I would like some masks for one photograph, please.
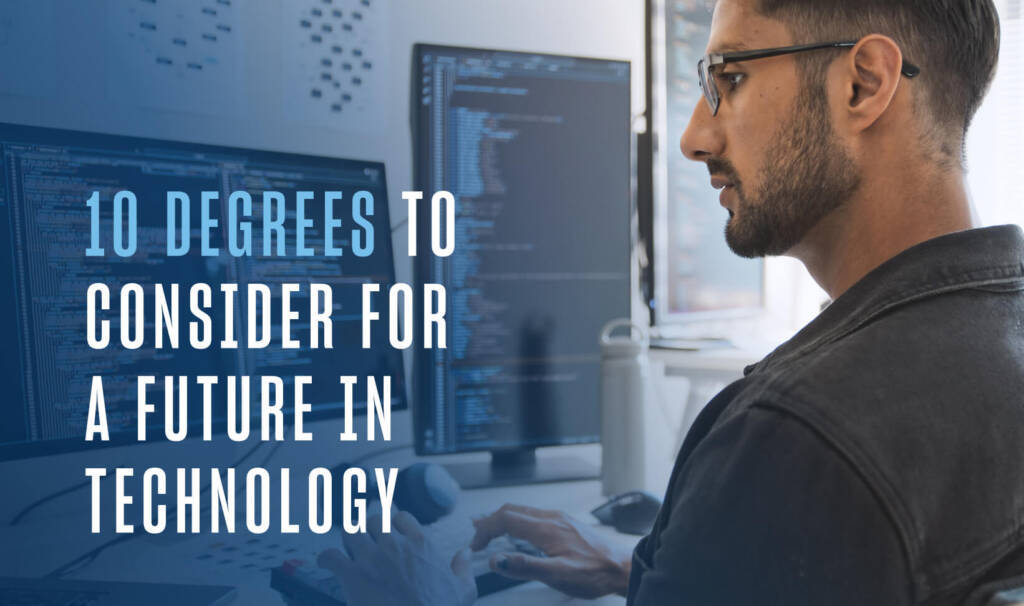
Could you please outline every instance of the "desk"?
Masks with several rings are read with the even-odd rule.
[[[252,537],[243,531],[233,535],[185,535],[143,536],[107,549],[93,564],[67,578],[94,580],[125,580],[169,583],[224,584],[238,587],[237,604],[248,606],[279,606],[283,603],[279,595],[269,587],[269,573],[255,568],[239,569],[234,561],[223,564],[215,558],[198,559],[210,544],[244,543]],[[95,537],[88,535],[88,514],[0,528],[0,545],[29,545],[31,550],[0,549],[0,565],[6,576],[41,576],[86,550],[107,540],[109,536]],[[563,510],[585,519],[589,519],[588,511],[603,501],[598,480],[463,491],[453,516],[470,516],[490,512],[507,502],[525,503],[537,507]],[[559,593],[538,583],[530,583],[480,599],[480,606],[529,603],[533,606],[577,604],[623,604],[623,598],[612,596],[595,602],[571,600]],[[566,450],[593,462],[599,460],[599,447],[591,445],[557,450],[552,454],[564,455]],[[337,541],[337,535],[312,536],[304,546],[312,554]],[[294,542],[294,535],[283,537],[269,533],[260,537],[261,545]],[[631,546],[638,538],[617,534],[612,529],[600,528],[612,539]],[[275,565],[294,554],[281,554],[266,563]],[[72,537],[76,548],[72,553],[67,549],[68,537]],[[538,452],[538,459],[542,462],[547,453]],[[277,463],[290,464],[288,456]],[[408,454],[401,463],[411,462]]]

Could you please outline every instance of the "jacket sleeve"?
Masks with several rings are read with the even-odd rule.
[[[815,431],[790,415],[770,409],[753,408],[722,423],[701,442],[686,461],[667,501],[669,512],[651,558],[634,557],[634,574],[641,574],[628,599],[635,606],[685,605],[881,605],[896,606],[913,603],[911,577],[898,532],[878,500],[856,470]]]

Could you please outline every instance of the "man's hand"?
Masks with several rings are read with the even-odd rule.
[[[398,512],[392,518],[392,533],[382,534],[378,515],[368,521],[369,534],[347,535],[344,541],[345,550],[329,549],[320,554],[317,564],[335,574],[340,584],[348,606],[375,606],[385,604],[399,604],[410,606],[467,606],[476,600],[477,592],[470,564],[470,553],[468,549],[456,554],[450,565],[444,560],[413,516],[405,512]]]
[[[490,565],[494,571],[513,578],[537,580],[571,596],[590,599],[613,593],[626,594],[631,564],[631,551],[623,546],[616,545],[600,536],[588,525],[560,512],[507,504],[491,515],[474,521],[476,533],[471,545],[474,550],[483,549],[492,539],[506,534],[528,541],[545,553],[549,557],[539,558],[519,553],[497,554],[491,558]]]

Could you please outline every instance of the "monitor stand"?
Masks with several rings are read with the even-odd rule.
[[[599,478],[600,470],[595,466],[575,457],[569,456],[544,457],[538,462],[535,449],[517,449],[513,450],[491,451],[491,462],[473,462],[444,464],[447,470],[463,489],[467,489],[594,479]]]

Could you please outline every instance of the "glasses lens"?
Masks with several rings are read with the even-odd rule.
[[[708,63],[705,59],[701,59],[698,64],[698,73],[700,86],[713,116],[717,114],[719,102],[719,97],[718,92],[710,73]]]

